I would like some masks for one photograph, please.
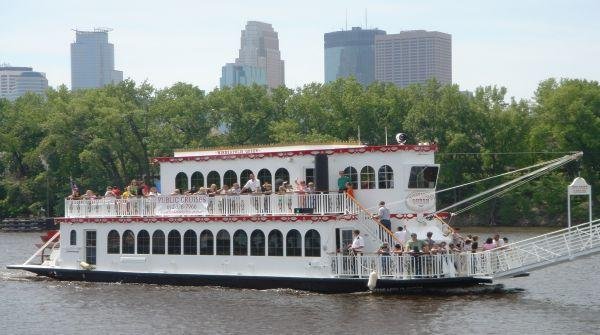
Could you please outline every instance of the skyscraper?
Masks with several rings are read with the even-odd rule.
[[[414,30],[401,32],[397,34],[390,34],[383,36],[376,36],[375,41],[375,79],[384,82],[390,82],[402,87],[415,83],[423,83],[432,78],[436,78],[441,84],[452,84],[452,60],[451,35],[436,31]]]
[[[0,66],[0,98],[6,98],[9,100],[14,100],[28,92],[43,94],[48,87],[48,82],[44,73],[40,72],[36,72],[30,67],[22,67]]]
[[[72,90],[87,88],[98,88],[113,83],[120,83],[123,79],[123,73],[114,69],[114,45],[108,42],[108,35],[109,29],[97,28],[91,31],[76,30],[76,38],[75,42],[71,44],[71,82]]]
[[[285,85],[284,76],[284,62],[281,58],[279,49],[278,34],[273,28],[271,24],[255,21],[249,21],[244,29],[241,33],[241,46],[239,50],[239,57],[235,60],[235,64],[229,63],[223,67],[221,81],[221,86],[249,85],[255,83],[261,85],[265,85],[270,88],[274,88]],[[234,79],[243,77],[246,79],[235,81]],[[237,75],[227,75],[232,73],[237,70]],[[263,76],[262,71],[264,71],[264,75],[265,81],[262,80]]]
[[[325,56],[324,60],[325,72],[325,83],[344,77],[354,76],[361,84],[366,86],[372,83],[375,79],[375,51],[374,46],[375,36],[383,35],[387,32],[376,29],[363,29],[353,26],[351,30],[331,32],[324,34],[324,40]]]

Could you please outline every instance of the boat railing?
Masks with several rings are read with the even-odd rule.
[[[368,278],[371,272],[375,271],[379,278],[402,279],[440,278],[463,277],[490,277],[491,259],[490,254],[465,252],[463,253],[454,253],[430,255],[429,254],[417,255],[404,254],[400,255],[336,255],[332,256],[331,263],[332,274],[337,277]]]
[[[328,214],[358,214],[357,204],[348,199],[344,193],[293,193],[289,194],[249,194],[218,196],[198,195],[135,197],[124,199],[110,198],[78,200],[65,199],[65,218],[120,217],[173,216],[222,216],[245,215],[276,215],[311,214],[323,215]]]

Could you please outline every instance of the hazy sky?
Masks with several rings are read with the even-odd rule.
[[[70,84],[70,43],[74,41],[74,28],[111,27],[109,39],[115,46],[115,67],[124,72],[124,76],[139,82],[145,80],[160,88],[182,81],[194,84],[205,90],[211,90],[218,85],[222,65],[236,58],[240,42],[240,33],[249,19],[271,23],[279,34],[280,48],[285,64],[286,86],[295,87],[311,82],[323,82],[323,33],[343,29],[348,11],[348,27],[365,25],[364,12],[368,11],[368,28],[376,27],[391,33],[414,29],[436,30],[452,34],[453,52],[453,81],[463,89],[471,90],[478,86],[489,85],[507,86],[509,97],[530,98],[539,82],[551,76],[600,80],[600,1],[588,0],[553,1],[509,0],[489,2],[477,1],[353,1],[212,1],[127,1],[123,0],[81,1],[54,0],[50,1],[0,0],[0,63],[6,62],[14,66],[30,66],[47,74],[50,85]]]

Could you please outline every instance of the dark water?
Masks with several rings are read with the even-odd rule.
[[[443,296],[386,296],[370,294],[325,295],[284,290],[261,291],[198,287],[178,287],[146,285],[61,282],[38,278],[25,272],[3,269],[6,264],[21,263],[34,252],[33,244],[39,241],[39,233],[0,233],[0,334],[258,334],[310,334],[314,333],[363,335],[382,334],[486,334],[600,334],[600,254],[534,272],[528,277],[501,281],[507,289],[502,293]],[[515,241],[544,232],[539,230],[512,230],[502,232]],[[479,230],[479,235],[486,236],[492,232]]]

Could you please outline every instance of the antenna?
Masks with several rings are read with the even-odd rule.
[[[365,29],[368,29],[368,20],[367,17],[368,19],[367,10],[365,7]]]
[[[348,28],[348,10],[346,7],[345,20],[345,29],[347,32]]]

